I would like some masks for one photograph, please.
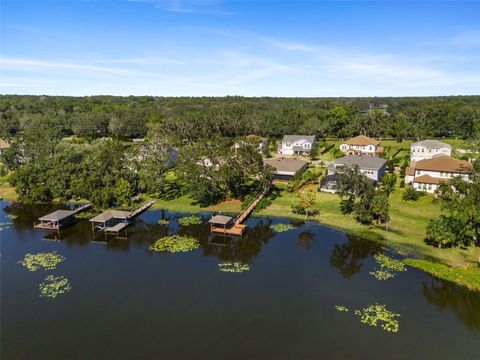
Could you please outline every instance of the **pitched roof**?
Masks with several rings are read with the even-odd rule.
[[[67,210],[57,210],[53,212],[44,216],[40,217],[39,220],[44,221],[59,221],[75,214],[75,211]]]
[[[414,175],[415,173],[415,168],[411,166],[407,166],[409,167],[406,167],[405,171],[405,175]]]
[[[378,170],[382,168],[386,164],[386,160],[381,158],[368,155],[348,155],[335,160],[335,164],[344,165],[356,165],[360,167],[358,168],[365,169],[373,169]]]
[[[380,141],[363,135],[359,135],[346,141],[345,143],[349,145],[365,146],[368,145],[376,145],[380,144]]]
[[[467,173],[472,173],[472,165],[467,161],[463,160],[459,160],[449,156],[443,156],[441,157],[437,157],[430,159],[421,160],[415,163],[415,170],[440,171],[444,172]]]
[[[427,174],[416,177],[415,176],[414,182],[418,183],[437,184],[448,182],[449,179],[442,179],[433,177]]]
[[[113,210],[108,210],[90,219],[91,222],[105,222],[111,219],[126,219],[133,213],[129,211]]]
[[[443,148],[447,148],[451,149],[451,145],[435,140],[423,140],[421,141],[415,142],[411,144],[411,148],[413,146],[422,146],[426,148],[437,149]]]
[[[5,149],[10,148],[10,144],[5,140],[4,139],[0,139],[0,148],[1,150]]]
[[[274,167],[277,172],[290,172],[295,173],[303,168],[308,162],[298,159],[294,158],[275,158],[273,159],[268,159],[264,160],[264,164]]]
[[[283,142],[295,142],[299,140],[304,140],[308,142],[312,143],[315,141],[315,137],[314,135],[310,136],[304,135],[285,135],[283,139]]]
[[[209,223],[224,225],[228,224],[233,218],[233,217],[222,215],[214,215],[209,221]]]

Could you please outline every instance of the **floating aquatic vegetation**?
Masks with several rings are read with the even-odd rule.
[[[378,280],[386,280],[395,276],[397,272],[402,272],[407,270],[405,265],[402,261],[393,259],[385,255],[381,254],[374,255],[376,261],[380,268],[369,273],[374,276]]]
[[[219,270],[223,272],[241,273],[242,272],[248,271],[251,269],[249,265],[241,262],[235,262],[227,261],[222,263],[218,264]]]
[[[26,267],[30,271],[35,271],[42,267],[45,270],[51,270],[56,268],[57,264],[65,260],[65,258],[54,251],[49,253],[39,253],[35,254],[27,253],[22,261],[17,262]]]
[[[278,223],[280,224],[273,224],[269,227],[276,232],[284,232],[290,230],[294,228],[294,226],[290,224]]]
[[[171,222],[167,219],[160,219],[157,223],[161,225],[167,225]]]
[[[350,310],[346,307],[341,305],[336,305],[335,308],[338,311],[343,312],[347,312]]]
[[[196,215],[190,215],[190,216],[179,218],[178,221],[182,226],[194,225],[198,225],[203,223],[202,218]]]
[[[13,224],[10,222],[0,222],[0,232],[4,230],[6,230]]]
[[[68,292],[72,289],[68,279],[62,276],[58,276],[48,275],[44,282],[40,283],[39,287],[40,293],[40,297],[45,297],[54,298],[60,295]]]
[[[374,276],[377,280],[386,280],[395,276],[395,274],[389,271],[385,271],[380,269],[375,271],[370,272],[370,274]]]
[[[149,246],[149,250],[154,251],[160,252],[165,251],[173,253],[190,251],[199,248],[200,246],[199,242],[193,237],[185,236],[174,235],[164,237],[156,241]]]
[[[401,315],[391,311],[387,309],[385,305],[374,304],[368,306],[361,310],[355,310],[355,314],[359,316],[361,322],[374,327],[380,325],[383,330],[390,332],[399,332],[399,322],[395,319]]]

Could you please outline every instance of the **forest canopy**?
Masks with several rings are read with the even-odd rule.
[[[184,143],[192,145],[196,140],[214,135],[228,137],[255,134],[270,137],[279,137],[285,134],[297,134],[316,135],[320,137],[343,138],[359,134],[382,138],[389,137],[400,139],[409,138],[441,137],[480,138],[480,96],[376,98],[280,98],[208,97],[188,98],[95,96],[87,97],[33,96],[2,95],[0,99],[0,138],[10,138],[25,128],[39,126],[48,122],[50,130],[54,128],[64,136],[76,135],[89,139],[94,139],[108,136],[120,139],[128,139],[146,136],[150,126],[160,126],[165,136],[177,146]]]

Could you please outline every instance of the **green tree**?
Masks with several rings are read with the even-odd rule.
[[[395,174],[387,174],[381,178],[381,188],[384,193],[388,196],[395,191],[395,187],[397,178]]]

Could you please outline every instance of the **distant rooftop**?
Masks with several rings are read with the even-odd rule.
[[[421,141],[415,142],[410,145],[413,146],[423,146],[427,148],[438,149],[443,148],[447,148],[451,149],[451,145],[441,142],[437,140],[423,140]]]
[[[267,165],[274,167],[277,172],[288,172],[295,173],[303,168],[308,162],[298,159],[294,158],[285,158],[281,158],[267,159],[263,161]]]
[[[359,135],[357,136],[352,138],[346,141],[345,143],[349,145],[363,146],[370,145],[376,145],[380,144],[380,141],[363,135]]]
[[[300,140],[304,140],[308,142],[313,143],[315,140],[315,136],[301,135],[285,135],[283,139],[283,142],[295,142]]]
[[[381,158],[367,155],[348,155],[350,156],[345,156],[335,160],[335,164],[348,165],[356,165],[363,169],[374,169],[378,170],[382,168],[386,164],[386,160]]]

